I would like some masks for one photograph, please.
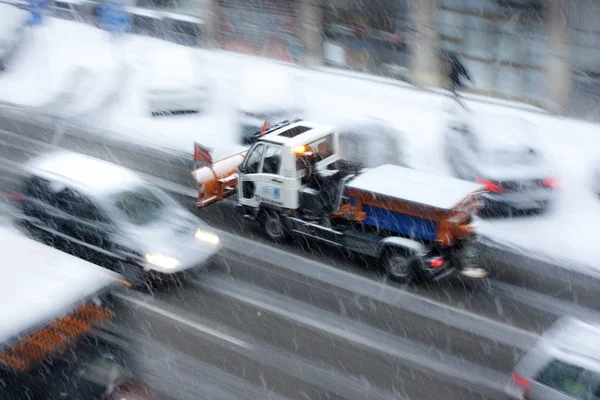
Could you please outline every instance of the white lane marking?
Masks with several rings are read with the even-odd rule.
[[[146,309],[167,318],[189,327],[203,333],[217,338],[237,346],[251,350],[254,349],[252,345],[248,343],[196,322],[160,307],[148,303],[148,302],[128,296],[120,294],[118,294],[117,297]]]
[[[308,263],[318,268],[324,269],[336,274],[342,275],[349,279],[358,281],[368,285],[376,286],[383,290],[389,290],[397,292],[403,296],[407,296],[451,312],[463,315],[473,319],[524,335],[536,340],[541,336],[537,333],[525,330],[500,321],[494,320],[472,312],[413,293],[395,288],[392,286],[346,271],[306,258],[297,255],[277,248],[273,247],[239,236],[214,228],[213,229],[222,236],[230,240],[237,240],[246,242],[262,249],[271,251],[284,256],[295,259],[301,262]],[[282,261],[281,266],[288,269],[287,264]],[[322,280],[319,276],[310,276],[315,279]],[[294,270],[296,272],[303,273],[302,271]],[[344,288],[341,283],[339,287]]]

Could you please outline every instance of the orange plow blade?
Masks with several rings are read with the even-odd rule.
[[[192,173],[198,185],[198,207],[203,207],[225,198],[236,192],[237,188],[237,180],[238,176],[237,167],[243,161],[247,151],[244,151],[195,170]]]

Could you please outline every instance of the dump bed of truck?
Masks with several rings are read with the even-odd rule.
[[[347,188],[405,202],[424,206],[439,210],[451,210],[472,194],[483,189],[482,185],[450,177],[437,175],[394,165],[387,164],[369,170],[361,174],[346,185]]]
[[[477,195],[485,188],[481,185],[449,177],[445,177],[393,165],[383,165],[364,172],[346,184],[346,194],[355,210],[363,213],[362,223],[366,225],[426,241],[436,241],[443,245],[451,245],[466,233],[460,225],[478,206]]]

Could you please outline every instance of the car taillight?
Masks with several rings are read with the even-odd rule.
[[[429,265],[433,268],[437,268],[441,267],[444,263],[444,259],[441,257],[436,257],[429,260]]]
[[[542,182],[542,186],[546,188],[558,189],[560,188],[560,184],[557,179],[551,177],[551,178],[544,179]]]
[[[19,194],[14,193],[4,192],[3,194],[7,197],[15,200],[22,201],[24,200],[24,196]]]
[[[525,378],[522,377],[515,373],[512,373],[512,379],[515,384],[523,391],[523,394],[529,388],[531,384],[530,381]]]
[[[505,188],[501,185],[499,183],[479,178],[478,179],[477,177],[476,182],[485,186],[488,191],[495,193],[501,193],[505,191]]]

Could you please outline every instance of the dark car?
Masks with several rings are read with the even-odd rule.
[[[132,283],[146,283],[149,278],[166,278],[183,275],[187,271],[205,266],[218,252],[221,246],[219,236],[206,224],[172,199],[163,191],[138,177],[135,173],[113,164],[75,153],[59,152],[31,160],[25,167],[26,175],[21,182],[20,193],[20,212],[17,218],[20,223],[43,238],[56,238],[58,242],[66,242],[75,254],[101,264],[116,268]]]
[[[469,112],[452,119],[446,127],[446,156],[453,174],[461,179],[475,181],[486,186],[487,192],[483,195],[487,212],[498,212],[518,210],[544,210],[557,196],[559,185],[553,174],[553,166],[547,157],[544,144],[539,135],[535,125],[517,116],[505,115],[477,111]]]

